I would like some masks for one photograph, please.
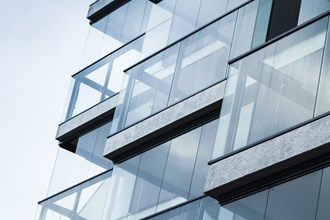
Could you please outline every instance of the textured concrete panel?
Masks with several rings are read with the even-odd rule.
[[[222,99],[224,94],[225,82],[222,82],[211,87],[183,101],[178,103],[173,106],[166,109],[153,116],[148,118],[143,121],[124,130],[108,138],[105,149],[104,155],[111,159],[116,156],[124,153],[144,143],[150,139],[155,138],[158,134],[164,132],[167,128],[173,129],[173,124],[183,123],[180,119],[184,118],[200,110],[217,102]],[[149,135],[157,133],[157,135]]]
[[[209,168],[204,189],[206,194],[219,198],[223,194],[227,193],[257,180],[271,175],[276,172],[287,169],[295,165],[300,164],[312,159],[320,156],[330,151],[330,147],[327,145],[330,141],[330,115],[322,118],[284,134],[262,143],[212,164]]]
[[[57,132],[56,139],[62,141],[63,138],[67,136],[71,133],[90,122],[91,121],[99,117],[100,117],[110,111],[113,111],[116,106],[118,97],[118,94],[102,102],[87,110],[59,125]]]

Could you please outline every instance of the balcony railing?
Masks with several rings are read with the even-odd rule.
[[[327,88],[329,88],[329,65],[327,61],[330,59],[329,40],[329,17],[324,17],[293,30],[289,35],[281,36],[273,42],[249,54],[230,62],[230,66],[225,94],[222,105],[219,123],[217,140],[213,158],[222,157],[227,154],[238,151],[244,148],[304,122],[310,120],[330,111],[330,101]]]

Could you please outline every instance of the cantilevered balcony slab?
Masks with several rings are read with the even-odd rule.
[[[87,16],[88,19],[93,23],[97,21],[104,16],[110,13],[118,8],[123,5],[130,1],[131,0],[97,0],[92,4],[90,5],[89,10]]]
[[[118,95],[117,94],[92,107],[72,118],[66,121],[59,125],[57,132],[56,139],[62,142],[74,138],[75,135],[85,130],[97,123],[97,122],[104,121],[108,118],[110,119],[113,114],[115,108],[117,103]]]
[[[314,166],[318,166],[329,159],[330,147],[330,116],[326,116],[317,120],[302,126],[262,143],[232,155],[210,165],[208,172],[204,189],[205,193],[213,198],[218,199],[221,203],[232,200],[248,193],[246,190],[257,190],[270,184],[292,177],[292,174],[298,175],[302,172],[306,172],[306,169],[310,169]]]
[[[121,160],[136,152],[142,151],[151,142],[155,142],[161,136],[178,128],[183,125],[198,119],[200,119],[204,116],[219,109],[221,101],[224,95],[225,82],[221,82],[199,93],[162,111],[112,136],[107,139],[104,156],[116,162]]]

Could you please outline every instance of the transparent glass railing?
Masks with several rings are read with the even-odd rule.
[[[258,1],[252,1],[229,14],[227,14],[217,20],[181,39],[176,43],[169,46],[150,57],[129,68],[126,72],[129,77],[126,89],[120,92],[119,99],[115,112],[111,134],[113,134],[154,114],[196,93],[217,83],[225,78],[228,65],[228,61],[230,57],[239,55],[262,43],[260,33],[256,36],[254,31],[257,18],[262,20],[263,16],[257,16],[258,10],[265,10],[264,14],[270,13],[269,6],[272,2],[267,1],[266,8],[264,0]],[[265,27],[257,29],[266,31]],[[259,38],[255,42],[253,38]]]
[[[82,183],[41,202],[40,219],[64,218],[65,219],[85,219],[140,219],[178,204],[193,200],[202,196],[208,166],[207,163],[211,158],[217,129],[218,120],[214,120],[193,130],[181,135],[121,163],[115,165],[112,171],[109,171]]]
[[[74,219],[102,219],[102,209],[106,204],[106,200],[108,189],[111,179],[112,171],[109,171],[82,183],[74,187],[68,189],[45,200],[40,202],[35,219],[36,220]]]
[[[143,42],[144,36],[142,35],[126,45],[118,49],[91,65],[82,70],[73,76],[73,80],[70,91],[64,118],[63,117],[63,122],[87,109],[118,93],[121,88],[124,75],[123,70],[129,66],[132,65],[141,59]]]
[[[257,142],[318,116],[330,110],[330,99],[327,90],[329,86],[329,53],[328,17],[325,17],[265,47],[241,59],[230,64],[229,72],[220,117],[216,145],[213,158],[219,157]]]
[[[216,13],[209,17],[202,16],[201,11],[195,15],[193,25],[189,28],[178,28],[181,14],[179,9],[184,10],[186,4],[172,8],[170,3],[166,1],[156,4],[139,2],[135,0],[124,6],[131,8],[136,4],[149,10],[148,15],[143,15],[149,18],[145,33],[134,39],[141,31],[137,32],[129,37],[123,37],[121,29],[123,25],[116,26],[120,15],[120,8],[93,25],[94,29],[103,35],[92,41],[91,52],[87,42],[85,55],[92,55],[94,60],[100,56],[93,56],[94,52],[102,55],[109,51],[112,52],[73,76],[73,80],[63,121],[67,120],[83,111],[113,95],[125,88],[129,90],[135,82],[126,79],[123,70],[165,47],[180,38],[190,33],[216,16]],[[178,56],[168,68],[177,68],[168,76],[155,76],[162,80],[173,80],[173,84],[169,82],[168,86],[178,84],[176,88],[164,88],[166,92],[155,92],[160,96],[168,96],[170,91],[172,98],[168,101],[169,105],[190,95],[194,92],[198,91],[213,80],[214,82],[221,78],[225,69],[229,51],[232,43],[234,50],[230,56],[240,54],[250,49],[254,33],[245,31],[247,26],[253,31],[258,10],[261,5],[260,0],[255,0],[214,22],[191,36],[183,38],[181,42],[176,44],[177,49],[181,48],[176,55]],[[199,86],[196,80],[188,89],[189,82],[182,82],[194,78],[188,72],[193,70],[199,74],[194,77],[201,82]],[[194,3],[194,8],[202,7],[205,11],[208,7],[202,1],[201,5]],[[146,75],[153,76],[158,67],[152,67]],[[208,77],[200,76],[206,68],[210,68]],[[113,42],[112,40],[107,43],[107,39],[116,39],[127,44]],[[102,41],[102,49],[94,44]],[[243,49],[241,46],[243,39],[246,44]],[[222,7],[226,8],[228,2],[224,2]],[[153,107],[151,111],[155,111],[159,107]],[[168,54],[169,49],[161,54]],[[129,73],[133,71],[138,71],[134,67]],[[156,85],[146,85],[152,88]],[[150,19],[156,16],[157,20]],[[117,32],[122,34],[114,36]],[[145,20],[141,21],[142,27]],[[131,19],[135,21],[133,14]],[[152,59],[144,63],[150,63]],[[246,1],[236,2],[238,4]],[[128,81],[132,84],[127,85]]]

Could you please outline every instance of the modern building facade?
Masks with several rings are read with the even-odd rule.
[[[330,16],[330,0],[98,0],[90,6],[88,15],[91,25],[83,59],[85,67],[74,75],[63,121],[59,126],[56,137],[60,145],[47,197],[40,201],[35,220],[59,219],[118,220],[145,219],[216,220],[330,220]]]

